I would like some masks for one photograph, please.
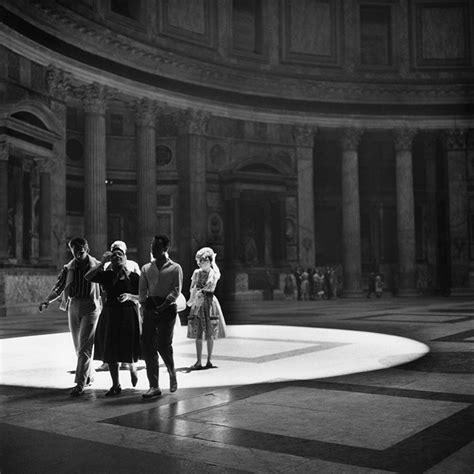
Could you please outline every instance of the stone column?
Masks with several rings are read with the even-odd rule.
[[[136,135],[137,157],[137,192],[138,196],[137,203],[137,228],[138,258],[140,265],[143,265],[150,260],[150,247],[153,236],[156,232],[156,209],[157,205],[156,194],[157,187],[156,180],[157,176],[156,165],[156,143],[155,124],[156,112],[154,103],[145,99],[136,104]]]
[[[398,249],[399,271],[398,294],[402,296],[416,295],[415,268],[416,261],[415,248],[415,217],[412,160],[412,143],[417,130],[411,129],[400,129],[395,131],[396,171],[396,191],[397,213],[397,237]]]
[[[86,239],[88,239],[92,254],[98,257],[107,249],[107,204],[106,181],[106,124],[105,120],[106,100],[106,92],[103,86],[94,83],[86,88],[83,100],[85,112],[85,191],[84,230]]]
[[[39,262],[43,264],[51,264],[51,236],[52,232],[51,213],[51,178],[50,165],[49,161],[43,160],[37,160],[40,175],[39,206]]]
[[[433,134],[425,137],[424,150],[426,169],[425,173],[426,179],[426,199],[427,197],[426,218],[427,246],[427,259],[431,270],[432,268],[433,288],[439,288],[438,269],[438,230],[437,207],[437,178],[436,149],[436,138]]]
[[[361,250],[360,217],[359,176],[358,149],[363,130],[359,129],[349,128],[343,130],[342,141],[342,217],[343,239],[343,262],[344,284],[344,296],[357,297],[362,296],[361,285]]]
[[[315,266],[315,246],[314,233],[315,235],[314,220],[315,213],[314,208],[314,160],[313,156],[314,136],[315,130],[310,127],[295,127],[294,134],[298,179],[298,264],[306,268]]]
[[[195,250],[207,243],[207,198],[206,175],[206,159],[207,153],[205,136],[209,119],[209,115],[200,111],[189,109],[180,118],[180,134],[177,144],[177,154],[180,191],[180,210],[178,227],[180,231],[176,238],[179,238],[179,255],[183,265],[183,272],[190,272]]]
[[[461,295],[469,292],[469,249],[468,210],[467,165],[467,134],[465,130],[454,129],[445,132],[445,138],[448,178],[449,221],[451,290],[451,294]]]
[[[8,169],[9,147],[6,143],[0,144],[0,262],[8,260],[8,231],[9,227],[8,220]]]
[[[71,85],[71,76],[63,71],[53,66],[49,66],[47,72],[46,78],[50,97],[50,108],[54,115],[56,122],[56,129],[59,136],[54,145],[53,155],[49,160],[48,167],[50,171],[51,187],[51,206],[52,258],[52,263],[58,267],[62,267],[65,260],[70,258],[70,253],[67,249],[66,213],[66,165],[67,161],[66,152],[66,140],[67,136],[66,127],[66,104],[68,96],[74,95]],[[81,88],[76,91],[81,92]]]

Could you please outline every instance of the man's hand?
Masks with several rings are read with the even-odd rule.
[[[44,301],[39,304],[39,311],[41,312],[49,306],[49,301]]]

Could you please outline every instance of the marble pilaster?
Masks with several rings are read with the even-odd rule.
[[[85,113],[85,195],[84,226],[85,236],[88,240],[93,255],[101,255],[107,248],[107,203],[106,180],[106,124],[105,120],[106,102],[106,89],[102,86],[95,83],[85,87],[83,101]]]
[[[41,160],[37,162],[40,174],[39,207],[39,262],[45,264],[51,263],[51,236],[52,232],[51,209],[51,167],[49,161]]]
[[[343,130],[342,141],[342,217],[343,239],[343,261],[344,283],[344,296],[361,296],[361,248],[360,215],[359,174],[359,164],[358,149],[363,130],[359,129],[350,128]]]
[[[315,233],[314,222],[314,160],[313,156],[314,138],[315,129],[309,127],[295,127],[294,132],[294,137],[296,148],[297,169],[298,183],[298,264],[306,268],[315,266],[315,241],[314,237]]]
[[[451,294],[459,294],[465,292],[469,286],[469,242],[468,213],[469,199],[467,183],[467,135],[466,130],[453,129],[445,131],[445,141],[447,160],[449,212],[449,232],[451,263]]]
[[[438,269],[438,238],[437,193],[437,176],[436,153],[436,141],[434,136],[429,136],[425,138],[424,149],[426,168],[425,174],[426,178],[426,206],[427,260],[433,272],[432,276],[433,280],[433,288],[439,288]]]
[[[8,144],[2,143],[0,146],[0,262],[4,261],[8,259],[8,187],[8,167],[9,149]]]
[[[138,220],[137,224],[138,260],[142,265],[149,261],[150,257],[150,246],[153,236],[156,232],[156,187],[157,170],[156,163],[156,137],[155,124],[156,112],[154,103],[145,99],[136,104],[136,135],[137,157],[137,206]]]
[[[414,129],[400,129],[395,131],[394,135],[396,156],[396,191],[397,213],[397,236],[399,268],[399,281],[398,290],[400,296],[415,295],[415,270],[416,266],[415,231],[415,215],[412,158],[412,145],[416,132]]]

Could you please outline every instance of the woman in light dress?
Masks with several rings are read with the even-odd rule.
[[[214,367],[211,361],[215,339],[226,337],[226,326],[220,304],[214,293],[216,286],[221,275],[220,271],[215,261],[216,255],[210,247],[204,247],[197,251],[196,256],[196,262],[199,268],[194,271],[191,278],[190,297],[187,303],[190,308],[188,320],[187,338],[195,339],[197,359],[195,363],[190,369],[195,370]],[[207,346],[207,362],[204,368],[201,361],[202,355],[203,340],[206,340]]]

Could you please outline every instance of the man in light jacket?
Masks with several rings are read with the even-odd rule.
[[[40,311],[48,307],[51,302],[61,297],[60,309],[68,312],[68,321],[77,357],[77,363],[75,375],[75,386],[69,394],[73,397],[84,395],[84,388],[92,383],[92,374],[91,359],[96,327],[101,308],[100,288],[98,284],[87,281],[83,276],[92,268],[101,263],[89,254],[89,248],[87,240],[81,237],[75,237],[69,241],[68,246],[74,258],[64,266],[58,276],[58,280],[48,296],[39,306]]]

